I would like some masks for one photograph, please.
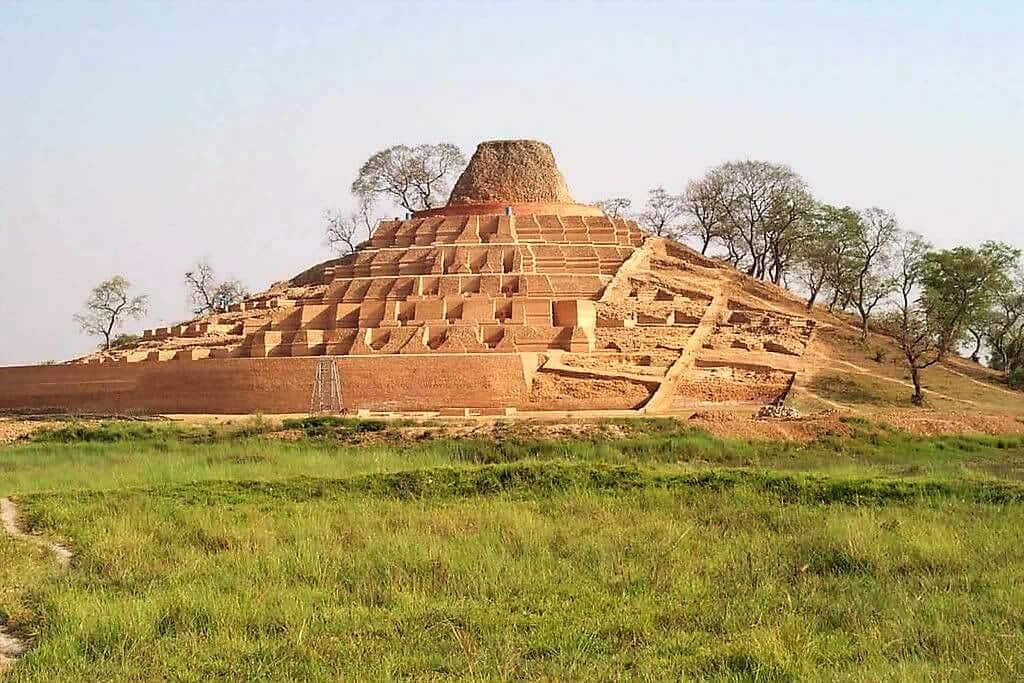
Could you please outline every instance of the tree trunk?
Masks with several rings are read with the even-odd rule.
[[[910,364],[911,376],[914,387],[914,393],[912,397],[912,402],[915,406],[919,406],[923,405],[924,399],[920,379],[920,370],[912,361]]]
[[[103,333],[105,338],[105,344],[104,349],[109,351],[111,347],[111,334],[116,320],[112,316],[110,322],[107,328]]]
[[[970,357],[973,362],[980,365],[980,353],[982,346],[982,336],[973,330],[971,330],[972,337],[974,336],[976,344],[974,349]]]
[[[829,313],[834,313],[838,305],[841,294],[838,286],[839,285],[835,286],[833,295],[828,305],[828,309]]]
[[[806,306],[806,310],[812,311],[817,297],[820,290],[819,288],[812,289],[808,298]]]

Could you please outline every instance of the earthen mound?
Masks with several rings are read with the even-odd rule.
[[[551,148],[547,144],[533,140],[495,140],[479,144],[469,164],[456,183],[450,196],[449,204],[487,204],[504,202],[510,204],[541,202],[552,203],[574,203],[563,176],[558,169]]]
[[[804,357],[815,336],[816,324],[799,300],[669,240],[645,235],[634,220],[607,217],[597,207],[574,204],[548,145],[534,140],[482,142],[454,189],[449,205],[382,222],[354,254],[322,263],[220,312],[177,325],[145,331],[138,345],[93,354],[71,365],[0,370],[0,409],[40,409],[154,413],[282,413],[333,411],[467,411],[642,410],[648,413],[681,413],[710,404],[754,407],[782,404],[807,364]]]

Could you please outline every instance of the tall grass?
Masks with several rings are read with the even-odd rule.
[[[24,499],[33,519],[69,537],[81,555],[68,578],[37,582],[28,593],[33,616],[23,626],[39,630],[38,648],[19,665],[12,680],[52,680],[57,671],[66,680],[377,680],[409,677],[503,679],[721,678],[754,680],[943,678],[1008,679],[1024,675],[1024,507],[965,502],[954,497],[869,506],[782,502],[775,493],[750,486],[677,489],[650,486],[553,490],[546,486],[516,497],[508,490],[480,497],[398,498],[351,491],[328,498],[240,491],[228,499],[132,492]]]
[[[759,442],[718,438],[673,420],[624,421],[623,436],[598,436],[581,440],[523,438],[512,429],[492,439],[399,439],[392,424],[379,431],[350,420],[339,426],[314,422],[300,428],[313,434],[294,442],[269,438],[278,426],[244,423],[226,427],[177,425],[173,423],[103,423],[85,426],[77,425],[37,435],[31,440],[3,450],[0,459],[0,495],[85,488],[104,489],[160,483],[245,479],[271,480],[304,475],[335,478],[374,472],[417,469],[448,464],[489,464],[536,460],[560,460],[620,464],[659,464],[687,469],[718,467],[752,467],[851,476],[886,476],[946,478],[993,477],[1024,480],[1024,437],[917,437],[853,420],[854,438],[824,438],[813,443]],[[351,435],[372,432],[379,440],[367,446],[350,442]]]
[[[490,439],[406,439],[394,425],[317,419],[287,425],[298,441],[280,441],[277,426],[262,421],[219,427],[153,423],[69,425],[0,451],[0,495],[14,495],[30,528],[68,543],[77,556],[66,574],[42,550],[0,536],[0,621],[36,645],[10,674],[12,681],[206,680],[583,679],[855,680],[1020,679],[1024,673],[1024,441],[1018,437],[916,437],[853,420],[854,437],[799,444],[719,439],[672,420],[621,422],[584,440],[537,439],[509,424]]]

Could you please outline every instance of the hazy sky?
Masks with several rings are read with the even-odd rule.
[[[0,324],[0,366],[80,355],[94,346],[71,322],[91,286],[119,272],[152,296],[152,314],[137,329],[188,317],[181,274],[201,256],[257,291],[330,256],[323,244],[322,209],[349,205],[348,187],[361,161],[390,144],[453,141],[469,154],[480,139],[528,137],[549,141],[575,196],[583,202],[622,193],[639,200],[652,184],[676,188],[720,161],[750,157],[790,163],[821,198],[830,202],[887,208],[939,245],[1002,238],[1024,247],[1024,2],[590,3],[184,2],[0,2]]]

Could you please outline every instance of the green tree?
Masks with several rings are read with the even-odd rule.
[[[1005,243],[989,240],[976,249],[963,246],[931,253],[925,261],[921,277],[925,296],[937,299],[929,305],[936,309],[940,308],[961,326],[961,332],[964,337],[972,330],[980,330],[992,316],[993,310],[1000,297],[1014,290],[1012,275],[1020,257],[1020,251]],[[974,335],[976,345],[971,357],[978,358],[983,335]]]
[[[1024,368],[1024,276],[1018,275],[1012,288],[1000,293],[988,318],[980,327],[983,331],[984,340],[989,349],[989,362],[990,366],[1005,373],[1008,377],[1015,372]]]
[[[859,215],[850,207],[838,207],[820,203],[809,215],[805,228],[796,248],[794,270],[796,278],[803,286],[807,293],[807,309],[811,311],[820,293],[832,289],[832,308],[849,288],[850,258],[853,237],[859,229]]]
[[[110,349],[128,349],[137,347],[143,339],[139,335],[127,333],[120,333],[113,337],[110,344]]]
[[[131,296],[131,283],[120,274],[102,282],[92,289],[81,312],[73,317],[83,332],[104,338],[103,349],[110,350],[113,332],[121,327],[127,319],[140,319],[148,312],[148,296],[144,295]]]
[[[919,405],[923,400],[920,371],[941,361],[963,343],[969,328],[990,316],[1000,294],[1011,288],[1010,272],[1019,257],[1017,250],[1003,243],[987,242],[977,249],[962,247],[932,252],[919,236],[907,234],[902,241],[897,261],[895,280],[898,293],[897,306],[886,325],[903,352],[914,386],[913,402]]]

